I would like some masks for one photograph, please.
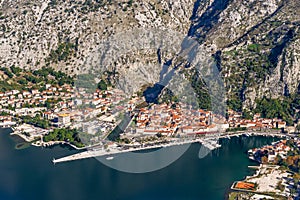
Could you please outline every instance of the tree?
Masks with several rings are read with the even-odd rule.
[[[261,159],[261,162],[264,164],[268,163],[268,159],[267,156],[263,156]]]
[[[248,119],[252,120],[253,118],[253,116],[251,112],[246,110],[243,110],[242,117],[244,119]]]
[[[27,85],[28,83],[28,81],[26,79],[22,78],[18,80],[18,83],[22,85]]]
[[[22,69],[18,67],[15,67],[14,65],[10,67],[12,73],[16,75],[19,75],[20,72],[22,72]]]
[[[106,85],[105,81],[101,80],[98,84],[97,88],[98,86],[98,90],[99,89],[103,91],[103,90],[107,90],[107,83]]]
[[[246,48],[250,51],[259,53],[260,51],[260,45],[258,44],[251,44]]]
[[[294,112],[292,106],[291,107],[292,99],[288,98],[282,99],[284,100],[278,99],[273,99],[265,97],[261,98],[263,99],[257,100],[256,101],[257,105],[254,111],[256,113],[261,113],[262,117],[267,118],[278,118],[282,119],[287,122],[288,125],[293,125],[293,122],[292,117],[294,114]]]
[[[228,107],[235,111],[241,111],[242,109],[242,101],[240,99],[236,98],[231,98],[233,99],[229,99],[227,102]]]
[[[277,154],[276,158],[275,156],[274,164],[281,165],[282,165],[283,161],[282,157],[278,154]]]
[[[2,67],[1,70],[2,71],[10,78],[13,78],[14,75],[13,74],[8,68]]]
[[[3,110],[0,114],[0,116],[6,116],[10,115],[10,114],[4,111]]]
[[[44,106],[48,108],[46,109],[50,109],[51,107],[51,103],[48,101],[46,101]]]

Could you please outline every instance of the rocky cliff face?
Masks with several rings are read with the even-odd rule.
[[[259,98],[263,96],[271,97],[275,98],[292,93],[297,93],[298,91],[300,76],[299,72],[300,68],[299,61],[299,44],[300,34],[299,26],[300,22],[299,7],[299,2],[293,1],[264,1],[262,4],[252,1],[252,5],[248,6],[248,10],[242,9],[243,5],[239,7],[237,3],[235,5],[236,10],[229,11],[230,6],[225,10],[223,16],[227,16],[227,20],[233,16],[245,16],[243,13],[249,13],[244,18],[242,24],[232,23],[232,27],[223,25],[227,23],[221,23],[218,31],[210,37],[216,37],[213,43],[222,53],[222,72],[226,78],[226,85],[232,96],[236,96],[240,98],[244,101],[244,106],[253,106],[255,98]],[[231,36],[224,40],[224,33]],[[222,42],[216,42],[221,39]]]
[[[47,65],[72,73],[83,71],[82,67],[86,59],[90,53],[98,50],[98,45],[109,36],[120,32],[142,27],[147,28],[162,28],[174,30],[186,35],[189,25],[189,18],[192,12],[193,6],[192,0],[182,0],[178,1],[172,0],[155,1],[151,0],[143,1],[110,1],[88,0],[83,1],[75,0],[69,0],[65,1],[57,0],[23,1],[17,1],[1,0],[0,35],[0,66],[7,66],[16,65],[21,67],[34,69]]]
[[[275,98],[292,93],[297,93],[299,89],[300,74],[299,55],[299,42],[300,34],[299,30],[300,20],[299,8],[300,3],[298,1],[278,0],[257,1],[255,0],[242,1],[232,0],[221,0],[217,1],[211,1],[205,8],[205,12],[195,16],[189,34],[197,38],[202,45],[209,51],[214,54],[223,76],[229,97],[235,104],[243,103],[243,107],[251,107],[255,106],[254,100],[263,96]],[[197,8],[204,10],[200,6]]]
[[[0,66],[8,67],[12,65],[33,69],[48,66],[74,74],[85,72],[93,65],[105,64],[108,71],[116,71],[121,78],[120,84],[137,85],[159,81],[162,71],[165,70],[164,63],[172,62],[182,47],[181,40],[185,35],[196,39],[203,50],[214,56],[223,77],[228,97],[233,103],[249,107],[255,106],[254,100],[263,96],[277,97],[298,92],[300,76],[300,36],[299,32],[300,18],[300,2],[290,0],[247,0],[243,1],[235,0],[166,0],[156,1],[152,0],[140,1],[133,0],[125,1],[74,0],[60,1],[56,0],[24,1],[17,1],[1,0],[0,23]],[[173,42],[171,51],[163,48],[157,43],[148,48],[135,49],[131,52],[124,51],[124,55],[118,55],[113,62],[108,62],[103,56],[107,58],[117,52],[112,50],[111,46],[104,46],[103,42],[121,33],[118,42],[122,41],[125,31],[129,30],[128,34],[134,35],[133,31],[143,28],[147,30],[168,30],[165,34],[157,31],[164,36],[164,43]],[[123,40],[127,42],[139,37],[126,36]],[[132,45],[142,45],[144,44],[128,42]]]

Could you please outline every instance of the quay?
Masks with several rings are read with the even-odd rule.
[[[198,138],[197,139],[191,140],[186,140],[160,144],[143,147],[132,148],[126,149],[116,149],[118,148],[113,149],[109,149],[109,151],[105,149],[90,150],[64,157],[57,159],[53,159],[53,161],[52,161],[54,164],[62,162],[66,162],[71,161],[83,159],[94,157],[98,157],[102,156],[113,155],[122,153],[139,151],[143,150],[147,150],[165,147],[169,147],[179,145],[189,144],[191,143],[202,142],[202,139]]]
[[[251,136],[258,136],[283,137],[291,137],[293,136],[287,134],[273,133],[269,133],[249,132],[241,132],[237,133],[228,133],[220,135],[220,134],[205,138],[205,137],[189,139],[185,139],[175,141],[171,141],[168,143],[164,143],[155,145],[147,146],[125,149],[112,148],[108,150],[109,149],[98,149],[90,150],[64,157],[51,160],[54,164],[58,163],[71,161],[95,157],[105,156],[118,154],[122,153],[139,151],[144,150],[174,146],[179,145],[189,144],[198,142],[205,146],[208,142],[210,140],[214,139],[227,138],[227,139],[231,137],[244,135]],[[215,145],[214,149],[220,147],[219,145]],[[209,148],[210,150],[214,150],[210,148]]]

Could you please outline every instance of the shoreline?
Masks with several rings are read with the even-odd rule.
[[[279,130],[275,129],[266,129],[268,130],[260,131],[247,130],[237,131],[233,131],[227,132],[223,131],[219,133],[212,132],[208,132],[204,134],[203,133],[204,137],[216,139],[226,138],[230,139],[230,137],[238,137],[242,135],[251,136],[262,136],[279,137],[283,138],[284,137],[292,137],[296,136],[292,134],[287,134],[283,133]],[[47,147],[59,144],[69,145],[71,147],[77,150],[82,150],[94,147],[94,146],[98,146],[100,144],[95,144],[90,146],[80,147],[78,147],[68,142],[64,141],[52,141],[46,142],[42,141],[43,136],[39,135],[34,138],[29,138],[33,136],[27,136],[21,133],[15,131],[13,127],[12,126],[10,127],[0,127],[2,129],[10,129],[11,131],[10,135],[17,135],[27,142],[32,144],[30,145],[34,146],[39,147]],[[196,135],[202,136],[202,134],[192,133],[189,137],[198,136]],[[37,140],[39,136],[40,140],[41,141],[37,141]],[[186,138],[181,138],[184,139]]]
[[[65,141],[55,141],[43,142],[41,137],[40,141],[29,140],[25,135],[18,133],[14,133],[14,129],[10,127],[10,131],[11,131],[10,135],[16,135],[32,145],[36,147],[44,147],[48,148],[57,145],[65,145],[70,147],[76,150],[85,150],[85,151],[68,156],[59,158],[57,159],[53,159],[53,163],[65,162],[70,161],[83,159],[93,157],[105,156],[118,154],[123,153],[139,151],[153,149],[158,148],[169,147],[184,144],[190,144],[198,142],[205,146],[204,141],[209,140],[229,139],[232,137],[238,137],[243,135],[248,137],[251,136],[275,137],[281,138],[294,137],[294,135],[280,133],[277,129],[269,132],[253,131],[248,131],[226,132],[220,133],[219,135],[215,134],[207,134],[206,136],[195,138],[183,138],[182,140],[174,141],[171,140],[166,143],[162,143],[157,145],[152,145],[145,147],[137,147],[139,148],[132,147],[128,149],[121,150],[111,149],[105,149],[87,150],[88,149],[98,145],[98,144],[91,146],[79,148]],[[215,145],[211,146],[209,143],[207,146],[210,150],[213,150],[221,146]],[[80,155],[85,152],[85,155]]]
[[[282,165],[277,162],[273,162],[273,160],[263,161],[259,159],[254,159],[252,156],[252,151],[248,155],[248,159],[256,162],[259,166],[247,166],[251,169],[255,169],[255,173],[240,180],[234,181],[230,187],[230,191],[227,196],[227,199],[239,198],[243,198],[246,196],[248,200],[248,198],[261,195],[262,198],[271,199],[285,199],[289,198],[300,197],[292,193],[291,191],[296,183],[296,188],[299,183],[294,181],[293,174],[297,174],[297,172],[289,170],[289,168],[282,168]],[[277,146],[283,145],[282,150],[283,148],[286,152],[290,150],[289,146],[284,146],[287,141],[282,139],[277,142],[272,143],[272,147],[271,150],[269,146],[259,147],[257,151],[263,151],[265,147],[269,147],[269,152],[274,148],[277,153],[281,150],[277,150]],[[291,140],[297,142],[298,138],[292,138]],[[270,155],[278,155],[283,159],[280,154],[274,153]],[[249,153],[251,149],[247,152]]]
[[[93,158],[72,163],[63,163],[56,166],[49,162],[53,157],[62,156],[76,152],[67,146],[57,146],[44,151],[47,149],[30,148],[35,152],[37,152],[38,156],[43,157],[42,159],[44,163],[43,165],[49,169],[48,171],[53,172],[63,170],[62,173],[66,175],[66,180],[70,174],[67,169],[78,169],[78,173],[83,168],[87,168],[91,165],[94,170],[94,167],[99,174],[95,174],[101,178],[101,171],[106,170],[112,171],[112,173],[125,174],[127,177],[126,173],[121,172],[111,169],[105,165],[103,165],[97,160]],[[264,144],[268,141],[272,142],[273,138],[269,136],[267,140],[263,137],[249,137],[243,136],[241,137],[234,137],[230,140],[225,138],[220,141],[223,147],[222,149],[226,149],[225,153],[226,152],[235,152],[239,149],[253,142],[259,141],[258,143],[260,146]],[[197,156],[200,146],[200,144],[194,144],[187,153],[180,161],[180,166],[185,164],[189,161],[191,161],[192,169],[197,169],[198,173],[203,173],[202,169],[203,163],[216,163],[215,160],[219,160],[222,155],[223,158],[223,154],[217,154],[218,150],[214,151],[213,154],[207,157],[214,157],[208,162],[206,162],[207,159],[198,159]],[[222,189],[218,190],[219,199],[224,199],[224,196],[228,190],[234,180],[238,180],[233,178],[231,181],[226,180],[222,181]],[[243,178],[244,176],[249,175],[249,171],[247,169],[248,164],[244,164],[242,168],[234,168],[239,171],[239,176],[233,175],[233,177]],[[248,148],[243,148],[238,154],[238,162],[241,160],[245,160],[245,153],[247,149],[252,148],[252,145]],[[223,170],[229,171],[227,165],[230,164],[230,157],[225,161],[229,161],[228,163],[224,162],[220,163],[222,166],[221,170],[225,173]],[[187,183],[192,185],[199,184],[201,180],[194,179],[190,179]],[[208,169],[204,176],[209,178],[210,174],[214,175],[215,171]],[[36,153],[30,153],[31,159],[39,159],[36,155]],[[106,161],[105,158],[100,158],[107,162],[118,162],[119,157],[115,157],[115,159],[111,161]],[[213,192],[215,186],[208,186],[209,192]],[[218,183],[218,179],[217,177],[209,184]],[[26,156],[25,154],[20,151],[15,153]],[[164,172],[168,173],[169,169],[165,167]],[[55,178],[55,173],[51,174],[48,175]],[[195,197],[199,196],[199,192],[195,192]],[[175,168],[174,175],[176,175],[177,168]],[[9,138],[9,134],[2,134],[4,135]],[[32,165],[37,168],[41,165]],[[205,194],[206,186],[203,190],[204,190],[203,194]],[[231,177],[231,174],[227,174],[226,176]],[[227,146],[231,146],[234,148],[227,148]],[[191,156],[196,158],[191,160]],[[192,176],[192,171],[188,176]],[[148,178],[147,173],[144,177]],[[124,157],[122,154],[122,157],[126,158],[126,154]],[[250,171],[251,175],[254,171]],[[82,180],[81,176],[78,180]],[[155,181],[155,177],[153,177],[154,183]],[[278,137],[273,139],[278,140]],[[242,141],[244,145],[240,144]],[[220,169],[217,166],[216,169]],[[87,177],[87,183],[89,180]],[[135,177],[134,173],[132,176]],[[204,184],[200,186],[205,186]],[[177,183],[180,184],[180,181]],[[177,147],[173,147],[176,149]],[[23,164],[27,164],[27,162]],[[169,176],[170,178],[173,176]]]
[[[41,139],[43,139],[43,136],[41,135],[38,136],[35,138],[30,138],[21,133],[16,132],[12,127],[8,127],[10,128],[2,128],[5,129],[10,129],[10,133],[8,133],[12,136],[17,136],[24,140],[24,142],[30,143],[32,145],[30,146],[41,147],[49,147],[57,145],[67,145],[75,149],[76,150],[83,150],[89,148],[87,147],[77,147],[74,145],[68,142],[64,141],[53,141],[45,142]],[[37,137],[38,137],[40,138],[38,139]]]
[[[255,136],[274,137],[278,137],[282,138],[289,137],[295,137],[295,135],[282,133],[281,132],[277,130],[263,131],[250,131],[246,130],[244,131],[226,132],[222,132],[218,134],[212,133],[214,134],[209,134],[209,133],[204,135],[203,138],[210,139],[221,139],[225,138],[229,139],[232,137],[238,137],[244,135],[248,137],[251,136]],[[100,144],[95,144],[91,146],[81,147],[77,147],[74,145],[68,142],[64,141],[53,141],[45,142],[41,140],[42,141],[36,141],[36,143],[34,143],[37,138],[33,139],[29,139],[28,137],[23,134],[15,132],[13,127],[6,127],[4,128],[0,128],[1,129],[10,129],[10,135],[16,135],[23,139],[26,142],[31,143],[31,145],[38,147],[47,147],[56,145],[61,144],[68,145],[73,148],[77,150],[81,150],[93,147],[93,146],[97,146]],[[42,135],[39,136],[42,140]],[[191,139],[191,143],[193,143],[192,141]]]
[[[228,133],[224,135],[218,136],[215,135],[211,137],[203,138],[199,138],[180,141],[178,141],[167,143],[145,147],[133,148],[124,150],[114,149],[101,149],[92,151],[88,150],[83,152],[74,154],[69,156],[62,157],[57,159],[52,159],[54,164],[62,162],[67,162],[71,161],[84,159],[93,157],[108,156],[116,155],[116,154],[132,152],[146,150],[158,148],[170,147],[179,145],[196,143],[198,142],[205,146],[205,142],[211,140],[218,139],[216,140],[223,139],[229,139],[232,137],[238,137],[242,135],[251,136],[276,137],[281,138],[286,137],[290,137],[289,135],[279,134],[258,133],[252,132],[243,132],[245,133],[240,133],[232,134],[228,135]],[[221,146],[214,146],[214,148],[209,150],[213,150],[220,147]]]
[[[261,136],[266,137],[275,137],[279,139],[280,139],[281,136],[288,137],[289,137],[289,135],[279,134],[273,134],[263,133],[262,132],[258,133],[250,134],[249,136],[257,137]],[[243,138],[245,138],[247,136],[246,133],[248,134],[250,132],[243,132],[245,133],[240,133],[232,134],[228,135],[231,137],[229,138],[234,137],[238,138],[238,136],[243,135],[244,135]],[[230,189],[230,183],[228,187],[228,188],[224,194],[225,195],[227,196],[223,198],[227,198],[230,193],[235,191]],[[226,134],[221,136],[218,138],[226,139],[222,141],[227,141],[228,138]],[[58,144],[53,144],[54,146]],[[66,146],[62,148],[68,147]],[[252,166],[248,166],[249,168]],[[6,133],[10,134],[9,132]],[[5,128],[6,130],[8,129],[6,128]],[[11,129],[10,130],[11,132]]]
[[[254,175],[247,176],[243,179],[242,180],[234,181],[229,189],[229,191],[226,195],[225,199],[230,199],[231,195],[239,195],[243,194],[249,198],[253,196],[259,195],[262,197],[275,199],[282,200],[287,198],[289,197],[283,194],[279,194],[276,187],[278,183],[279,182],[276,182],[275,186],[273,181],[269,180],[269,182],[263,184],[274,188],[272,191],[268,189],[263,188],[263,189],[259,187],[262,187],[261,183],[257,183],[257,182],[253,180],[260,180],[260,179],[268,177],[270,173],[272,175],[276,173],[280,176],[288,176],[288,172],[280,170],[280,166],[276,165],[263,164],[259,164]],[[253,190],[249,189],[236,188],[236,185],[241,182],[246,183],[257,184]],[[247,166],[251,168],[255,166]],[[273,171],[269,172],[268,171],[268,170],[272,170]],[[277,177],[276,177],[276,181],[279,178]]]

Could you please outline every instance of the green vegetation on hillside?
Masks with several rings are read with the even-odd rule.
[[[247,49],[250,51],[258,53],[260,52],[260,45],[258,44],[252,44],[248,45]]]
[[[98,89],[103,90],[107,90],[107,83],[103,80],[102,80],[98,83],[97,87]]]
[[[200,74],[196,69],[192,69],[190,70],[184,70],[183,73],[184,73],[186,78],[190,81],[191,86],[193,90],[192,92],[196,94],[197,101],[198,105],[199,108],[207,110],[211,110],[212,106],[211,97],[208,90],[207,86],[203,81],[200,76]]]
[[[163,94],[160,98],[160,102],[162,103],[166,103],[177,102],[179,101],[178,97],[174,95],[174,94],[170,89],[166,88],[165,89]]]
[[[257,105],[255,110],[254,111],[254,112],[259,113],[261,113],[262,117],[269,118],[278,118],[282,119],[287,122],[288,125],[293,125],[293,119],[298,118],[296,110],[300,108],[300,96],[298,95],[292,95],[294,96],[287,97],[280,99],[275,99],[267,98],[265,97],[261,99],[256,101]]]
[[[294,14],[287,15],[278,10],[278,15],[275,15],[263,22],[264,24],[253,28],[238,40],[231,44],[231,50],[221,52],[220,64],[226,87],[228,94],[228,107],[236,111],[242,111],[243,104],[249,97],[249,92],[261,90],[261,85],[267,81],[271,74],[273,74],[276,67],[280,67],[280,75],[279,80],[284,84],[285,69],[294,65],[295,56],[291,45],[297,40],[299,39],[299,34],[298,23],[291,23],[289,18]],[[276,104],[276,102],[270,101],[271,104]],[[292,93],[296,93],[298,91],[289,91]],[[277,114],[272,114],[269,116],[274,116]],[[281,66],[277,65],[281,62]],[[283,17],[278,16],[283,14]],[[261,101],[259,98],[257,101]]]
[[[57,49],[51,51],[48,58],[46,60],[47,63],[53,62],[57,63],[61,61],[67,61],[70,55],[74,53],[76,48],[76,45],[70,42],[61,42],[63,43],[59,43]]]
[[[3,92],[13,90],[19,90],[19,91],[31,89],[39,89],[44,88],[45,84],[57,85],[61,86],[65,84],[68,84],[73,85],[74,83],[74,78],[60,71],[56,71],[53,69],[48,67],[44,67],[35,71],[25,70],[18,67],[13,66],[9,68],[0,68],[0,72],[2,72],[8,78],[4,78],[6,79],[0,81],[0,91]]]

